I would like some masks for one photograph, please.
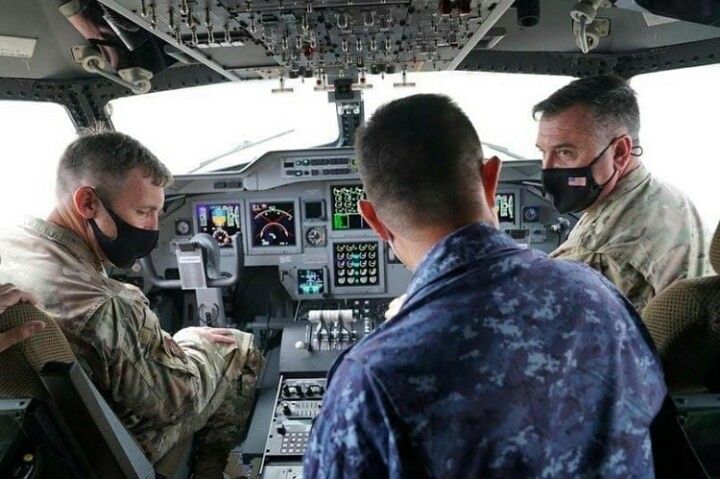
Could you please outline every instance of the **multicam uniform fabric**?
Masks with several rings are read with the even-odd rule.
[[[583,264],[550,259],[541,252],[520,248],[511,238],[489,226],[477,224],[462,228],[438,243],[427,255],[412,278],[405,301],[398,314],[342,355],[331,369],[323,408],[313,427],[305,462],[305,479],[336,478],[618,477],[653,477],[649,425],[660,408],[666,393],[659,361],[649,344],[647,333],[632,307],[604,277]]]
[[[78,360],[115,412],[133,434],[154,463],[181,440],[202,429],[200,450],[227,450],[235,444],[248,417],[254,395],[256,379],[263,363],[262,355],[252,345],[252,335],[236,331],[237,344],[233,346],[218,345],[203,339],[196,328],[183,329],[173,337],[161,330],[158,319],[149,307],[148,300],[138,288],[109,278],[97,257],[81,239],[69,231],[39,219],[30,219],[22,225],[0,234],[0,283],[12,283],[38,298],[42,309],[56,321],[68,340]]]
[[[651,298],[674,282],[680,279],[702,276],[709,273],[709,265],[705,254],[707,237],[698,213],[691,201],[680,191],[653,178],[644,166],[640,165],[620,181],[613,192],[600,202],[587,210],[571,232],[568,238],[551,256],[583,262],[600,272],[614,284],[627,297],[640,313]]]

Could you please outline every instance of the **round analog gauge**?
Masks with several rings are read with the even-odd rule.
[[[191,231],[190,221],[186,220],[178,220],[175,225],[176,230],[176,234],[181,235],[189,235]]]
[[[232,245],[232,239],[226,231],[220,228],[214,231],[212,236],[221,247],[228,246]]]
[[[539,208],[535,207],[526,207],[523,211],[523,221],[526,222],[537,222],[539,219]]]
[[[324,227],[311,227],[306,231],[305,236],[308,246],[326,246],[327,235]]]

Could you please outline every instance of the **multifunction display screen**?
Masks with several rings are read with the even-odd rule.
[[[232,247],[232,236],[236,234],[240,229],[240,205],[237,203],[219,203],[217,204],[205,204],[196,206],[196,216],[199,232],[211,234],[220,247]]]
[[[324,269],[298,269],[298,293],[300,296],[313,295],[319,295],[325,293],[325,280]]]
[[[331,188],[331,201],[332,229],[336,231],[366,229],[370,227],[362,218],[358,210],[358,201],[365,198],[365,194],[362,185],[333,185]]]
[[[334,283],[336,287],[349,287],[376,286],[380,284],[379,264],[379,243],[375,241],[369,241],[367,242],[339,242],[333,244]]]
[[[251,238],[252,246],[257,247],[274,247],[295,246],[297,243],[297,237],[295,224],[295,203],[291,201],[278,201],[276,202],[250,202],[249,209],[252,239]]]
[[[497,211],[498,219],[500,223],[514,223],[516,218],[515,210],[516,206],[515,197],[515,193],[497,193],[495,199],[495,207]]]

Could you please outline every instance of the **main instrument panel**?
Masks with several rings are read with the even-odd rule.
[[[372,298],[391,298],[405,292],[411,274],[397,259],[390,248],[375,235],[358,211],[358,202],[365,194],[357,172],[353,150],[349,148],[319,148],[268,153],[239,173],[221,173],[181,177],[166,191],[168,212],[164,220],[159,246],[153,253],[153,261],[161,272],[176,269],[175,246],[201,232],[211,234],[220,247],[222,265],[229,266],[233,260],[232,237],[241,233],[245,267],[264,266],[277,267],[280,281],[292,300]],[[500,227],[523,245],[550,251],[557,243],[556,236],[547,232],[556,218],[549,203],[533,189],[533,180],[539,179],[540,162],[506,163],[496,198],[496,206]]]

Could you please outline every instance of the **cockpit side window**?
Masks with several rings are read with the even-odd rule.
[[[24,101],[0,101],[0,183],[0,226],[14,223],[24,215],[46,216],[53,206],[55,195],[55,183],[56,167],[63,150],[78,134],[66,109],[58,104]]]
[[[631,80],[631,86],[637,91],[641,118],[640,143],[644,149],[643,164],[658,178],[680,189],[687,194],[696,206],[706,228],[712,231],[720,220],[720,204],[717,185],[720,172],[720,161],[718,157],[717,134],[718,113],[720,109],[720,95],[717,90],[720,77],[720,65],[705,66],[639,75]]]

